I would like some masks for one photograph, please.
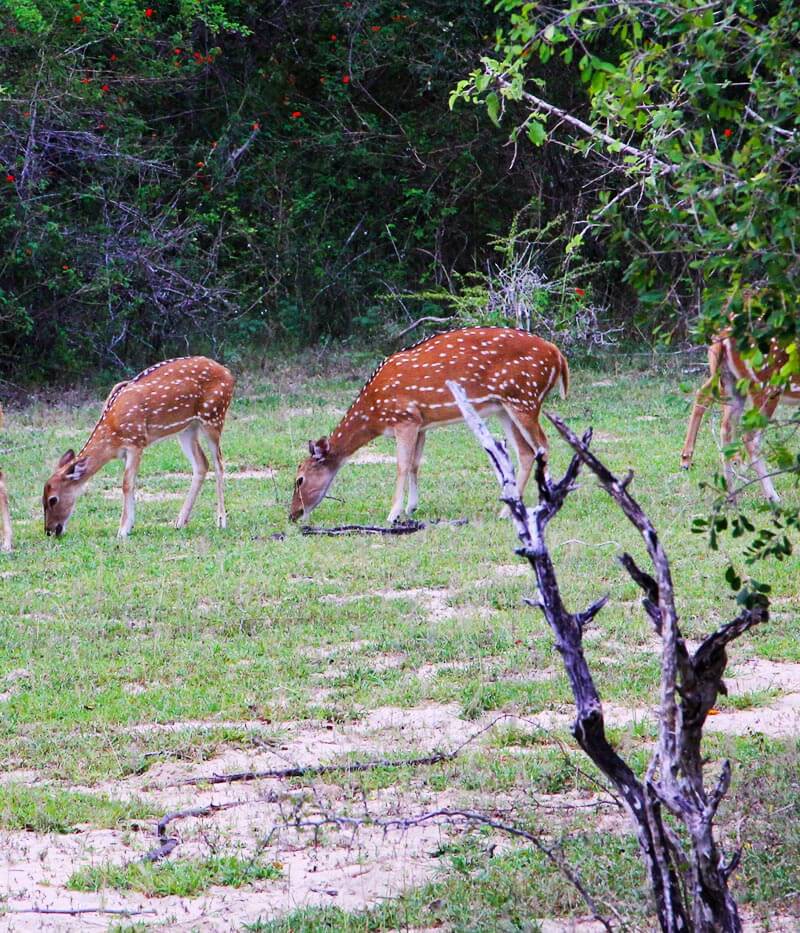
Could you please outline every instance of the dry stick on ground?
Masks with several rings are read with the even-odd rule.
[[[613,929],[609,920],[601,912],[598,904],[584,885],[576,871],[564,860],[555,848],[544,844],[540,837],[516,825],[503,823],[483,813],[457,809],[445,808],[411,817],[381,818],[343,816],[335,814],[324,814],[314,819],[301,819],[298,815],[290,824],[297,829],[313,829],[316,835],[324,827],[329,825],[352,828],[356,831],[361,828],[370,826],[381,828],[386,834],[391,830],[406,831],[412,827],[431,822],[441,824],[463,823],[483,825],[530,842],[566,877],[579,893],[592,913],[592,919],[597,920],[609,931]],[[621,919],[614,909],[610,908],[617,918]]]
[[[435,753],[429,756],[407,759],[380,759],[367,762],[345,762],[338,764],[295,766],[279,769],[235,772],[225,775],[213,775],[186,779],[170,786],[230,784],[239,781],[251,781],[261,779],[283,779],[297,777],[316,777],[338,772],[361,773],[383,768],[425,766],[454,760],[469,745],[491,729],[499,722],[509,718],[508,714],[502,714],[475,732],[449,752]],[[220,804],[212,804],[167,813],[157,822],[156,833],[159,844],[141,858],[141,862],[156,862],[168,857],[179,844],[179,839],[167,835],[167,829],[172,822],[182,819],[208,816],[220,811],[252,803],[252,800],[241,800]],[[266,798],[271,801],[277,799],[273,794]]]
[[[365,762],[344,762],[337,764],[294,766],[281,769],[270,769],[258,771],[243,771],[205,777],[190,778],[177,782],[173,786],[229,784],[233,782],[266,779],[282,779],[300,777],[316,777],[339,772],[365,772],[380,768],[407,767],[430,765],[451,760],[457,755],[461,747],[452,752],[439,753],[424,757],[409,759],[382,759]]]
[[[424,530],[429,527],[445,525],[452,526],[461,526],[469,523],[467,518],[452,520],[433,520],[429,522],[412,520],[404,522],[398,522],[390,526],[376,526],[352,524],[327,528],[319,526],[301,526],[301,533],[308,536],[315,535],[338,536],[351,533],[393,535],[405,535]]]
[[[538,595],[531,603],[541,608],[555,636],[575,699],[578,714],[571,730],[582,748],[619,791],[631,818],[646,865],[661,928],[669,933],[691,930],[736,933],[742,929],[737,908],[727,883],[740,858],[737,851],[726,863],[714,838],[713,818],[730,784],[730,764],[725,761],[715,787],[707,792],[703,782],[701,746],[703,724],[719,693],[725,689],[721,679],[727,662],[726,644],[768,617],[767,601],[744,608],[736,619],[714,631],[691,656],[679,629],[669,563],[653,525],[627,490],[633,473],[619,480],[590,451],[591,429],[580,440],[561,420],[548,416],[575,453],[562,479],[555,483],[547,476],[543,451],[537,457],[538,507],[528,510],[517,494],[514,469],[504,444],[494,439],[458,384],[451,381],[449,385],[466,421],[486,451],[501,485],[501,500],[507,504],[523,547],[516,552],[528,559],[537,577]],[[600,598],[581,613],[569,613],[563,604],[555,571],[544,537],[546,525],[562,506],[584,464],[589,468],[642,536],[654,569],[654,577],[642,570],[627,553],[619,560],[645,594],[643,605],[663,643],[662,654],[659,741],[643,783],[609,743],[605,733],[601,701],[584,656],[582,641],[584,628],[604,606],[608,597]],[[664,806],[684,825],[688,841],[685,847],[664,820]]]

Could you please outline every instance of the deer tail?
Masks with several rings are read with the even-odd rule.
[[[559,351],[559,374],[558,379],[559,391],[561,398],[566,399],[568,395],[570,377],[568,364],[566,358]]]

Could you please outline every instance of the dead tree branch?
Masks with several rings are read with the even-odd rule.
[[[766,602],[745,608],[736,619],[709,635],[691,657],[679,628],[669,562],[654,527],[628,490],[633,474],[619,480],[590,451],[591,430],[579,439],[559,418],[548,416],[575,453],[562,479],[555,483],[547,476],[543,451],[537,455],[536,478],[540,504],[527,510],[517,493],[513,467],[505,446],[494,439],[459,385],[451,380],[449,386],[469,427],[487,452],[501,487],[501,498],[509,507],[522,547],[516,552],[528,559],[539,583],[536,600],[553,632],[578,708],[572,731],[580,745],[616,788],[628,810],[647,869],[659,920],[664,933],[681,933],[688,930],[739,933],[741,922],[727,883],[738,856],[725,863],[714,836],[713,818],[730,782],[730,766],[726,763],[714,789],[707,793],[703,781],[701,746],[703,724],[719,693],[724,691],[725,645],[767,617]],[[598,600],[581,613],[569,613],[563,605],[556,574],[545,540],[545,527],[575,487],[575,478],[586,465],[640,533],[653,565],[654,575],[641,570],[630,555],[623,555],[620,561],[645,594],[644,606],[662,640],[662,660],[659,743],[644,781],[640,781],[609,743],[604,728],[602,705],[582,649],[583,628],[601,609],[605,599]],[[685,825],[688,838],[688,855],[663,816],[662,805]]]
[[[318,526],[301,526],[301,534],[308,536],[320,535],[325,536],[339,536],[352,533],[390,535],[406,535],[427,529],[428,527],[444,525],[453,526],[461,526],[469,523],[467,518],[453,520],[435,520],[428,522],[413,520],[402,522],[398,522],[388,527],[352,524],[327,528]]]

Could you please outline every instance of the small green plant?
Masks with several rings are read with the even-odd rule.
[[[86,891],[98,891],[108,888],[124,891],[132,890],[152,897],[181,896],[191,896],[201,893],[213,885],[239,887],[260,880],[276,880],[282,876],[281,866],[277,863],[264,862],[260,859],[243,859],[233,855],[217,855],[204,859],[191,859],[150,863],[136,862],[120,866],[108,864],[80,869],[71,876],[67,885],[71,890]]]
[[[29,787],[17,784],[11,784],[0,787],[0,826],[7,830],[25,830],[42,833],[72,833],[79,824],[89,824],[101,828],[116,828],[136,820],[143,820],[155,816],[153,807],[140,800],[118,801],[105,796],[50,788]]]

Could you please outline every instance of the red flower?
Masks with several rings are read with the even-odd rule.
[[[75,14],[72,19],[73,23],[78,24],[82,23],[82,16],[79,14]]]
[[[732,131],[730,128],[726,128],[723,132],[723,134],[726,138],[730,138],[732,135]]]
[[[91,78],[87,77],[83,77],[85,78],[80,79],[80,83],[84,84],[88,84],[91,82]]]
[[[330,41],[332,42],[336,42],[337,40],[337,35],[335,34],[331,34],[330,37]]]
[[[109,60],[112,62],[118,61],[117,60],[117,55],[113,53],[109,56]]]
[[[15,177],[14,175],[10,173],[6,175],[6,182],[11,183],[15,182]]]
[[[251,127],[253,131],[255,131],[260,130],[261,126],[262,125],[258,122],[254,122]]]
[[[342,78],[342,83],[346,85],[349,84],[351,79],[349,75],[344,75]]]
[[[302,112],[300,111],[293,111],[290,115],[292,119],[296,119],[302,117]]]
[[[175,48],[173,51],[175,55],[179,55],[182,53],[182,49],[180,48]]]
[[[62,265],[62,270],[65,271],[69,271],[70,269],[71,268],[67,265]]]
[[[344,2],[343,5],[345,9],[349,9],[353,6],[352,2]]]
[[[110,86],[107,84],[105,84],[101,86],[101,91],[106,92],[110,91]]]
[[[96,128],[99,130],[103,130],[106,129],[106,125],[103,123],[99,123]]]
[[[381,26],[375,25],[374,24],[371,28],[372,33],[376,33],[381,30]]]
[[[204,167],[205,163],[203,161],[199,161],[196,163],[196,167],[200,168]]]
[[[202,53],[198,51],[194,51],[193,54],[194,59],[199,62],[203,59]]]
[[[575,294],[580,297],[584,297],[586,293],[584,289],[575,287]]]
[[[155,12],[153,8],[146,8],[144,12],[145,17],[150,18],[154,15]]]

